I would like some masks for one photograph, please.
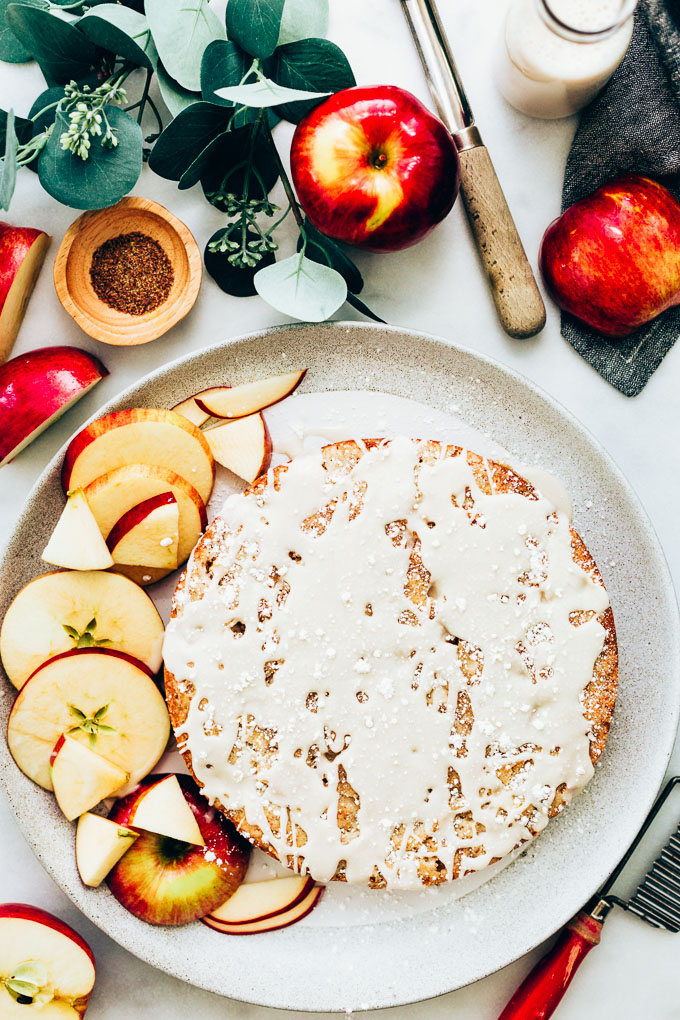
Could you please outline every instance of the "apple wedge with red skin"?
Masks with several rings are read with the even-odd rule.
[[[301,920],[309,914],[319,902],[324,891],[322,886],[314,886],[295,905],[283,911],[266,918],[237,924],[226,924],[216,919],[213,914],[206,915],[202,920],[207,926],[224,934],[235,935],[246,935],[263,934],[285,928]]]
[[[227,386],[214,387],[197,393],[193,398],[198,408],[210,416],[228,419],[238,419],[258,412],[276,404],[294,392],[304,379],[307,370],[303,369],[289,373],[231,387]]]
[[[86,351],[74,347],[54,346],[34,350],[17,356],[0,366],[0,467],[11,460],[97,383],[107,376],[108,372],[99,360]]]
[[[199,826],[175,774],[171,774],[162,777],[155,782],[144,786],[129,812],[127,823],[136,829],[140,829],[176,840],[201,846],[205,845]]]
[[[107,537],[106,544],[115,563],[154,568],[172,571],[178,567],[179,515],[176,497],[169,492],[148,498],[125,513],[115,524]]]
[[[62,485],[65,492],[78,488],[85,488],[97,478],[132,463],[146,464],[168,469],[186,479],[198,492],[203,501],[207,502],[214,483],[214,462],[209,448],[199,429],[184,416],[168,409],[135,408],[111,413],[89,424],[74,437],[67,448],[62,469]]]
[[[26,307],[44,260],[51,238],[43,231],[35,228],[19,227],[0,221],[0,364],[8,358],[24,316]]]
[[[76,833],[76,863],[82,882],[89,887],[96,888],[103,882],[106,876],[139,836],[138,832],[96,814],[86,812],[79,817]]]
[[[258,413],[234,420],[207,430],[204,434],[210,446],[216,461],[241,478],[250,483],[267,471],[270,466],[273,446],[268,428],[262,414]]]
[[[155,925],[180,925],[196,920],[222,904],[240,885],[247,867],[251,846],[228,820],[205,800],[191,777],[177,774],[177,780],[198,824],[205,846],[197,846],[144,830],[108,876],[109,889],[122,905],[140,919]],[[157,782],[162,776],[150,776],[126,797],[116,802],[109,815],[110,820],[126,826],[135,804],[147,785]]]
[[[656,181],[640,175],[627,175],[604,184],[589,196],[575,203],[548,226],[542,241],[539,260],[544,282],[551,296],[559,306],[605,337],[618,338],[627,336],[665,311],[680,304],[680,203],[671,192]]]
[[[211,912],[211,919],[225,925],[237,925],[266,920],[293,909],[302,901],[315,886],[314,879],[308,876],[293,875],[284,877],[246,883],[242,884],[226,902]]]
[[[295,131],[291,152],[292,177],[302,207],[314,227],[331,238],[375,252],[399,251],[421,240],[451,211],[459,190],[460,170],[458,153],[449,130],[414,95],[394,85],[349,88],[331,96],[303,118]]]
[[[86,1012],[95,982],[95,960],[90,948],[82,937],[68,925],[48,912],[32,905],[20,903],[2,903],[0,907],[0,1016],[8,1019],[26,1017],[32,1010],[46,1020],[77,1020]],[[32,1007],[33,997],[39,997],[41,992],[54,995],[52,999],[39,1006]],[[10,989],[12,976],[17,980],[29,980],[30,989],[18,983],[12,995]],[[33,993],[24,997],[30,1001],[18,1001],[17,991]]]

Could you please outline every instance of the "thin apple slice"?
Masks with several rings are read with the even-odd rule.
[[[176,405],[171,409],[176,413],[182,415],[198,428],[202,425],[210,418],[210,414],[201,409],[196,402],[193,396]]]
[[[226,924],[218,919],[212,914],[204,916],[201,920],[208,926],[221,933],[233,935],[246,935],[266,933],[287,927],[301,920],[309,914],[318,903],[323,893],[323,887],[315,886],[296,905],[287,910],[273,915],[264,919],[238,924]]]
[[[82,489],[69,492],[67,502],[41,558],[46,562],[61,567],[77,570],[93,570],[106,569],[113,565],[114,561],[102,536],[96,521],[88,505]]]
[[[171,410],[138,408],[111,413],[86,426],[70,443],[65,456],[62,472],[62,482],[65,492],[77,487],[85,488],[95,479],[132,463],[150,465],[168,469],[187,480],[199,494],[204,503],[209,499],[214,480],[214,464],[210,450],[201,432],[186,417]]]
[[[185,798],[176,776],[172,774],[162,778],[146,788],[136,802],[128,818],[128,824],[140,829],[203,847],[205,843],[195,817]]]
[[[183,478],[167,468],[137,463],[121,467],[97,478],[86,487],[85,495],[104,537],[108,536],[121,517],[134,507],[155,496],[163,495],[169,492],[175,497],[179,511],[178,563],[186,560],[196,544],[207,522],[206,508],[198,491]]]
[[[76,833],[76,863],[81,879],[85,885],[95,888],[99,886],[140,834],[124,825],[115,822],[107,818],[87,812],[79,818]]]
[[[43,663],[57,655],[77,647],[100,646],[124,652],[139,660],[155,675],[162,664],[163,623],[152,601],[140,587],[125,577],[101,571],[58,571],[39,576],[25,586],[17,595],[7,611],[0,632],[0,655],[9,680],[18,688]]]
[[[50,761],[51,752],[61,734],[67,731],[75,739],[90,744],[97,753],[130,774],[130,788],[149,773],[164,752],[170,733],[169,717],[164,700],[145,666],[121,652],[98,648],[83,648],[57,655],[38,669],[23,685],[13,705],[8,721],[7,742],[16,763],[25,774],[45,789],[51,790]],[[121,797],[127,792],[127,788],[119,792]]]
[[[314,880],[308,876],[291,875],[286,877],[246,883],[242,884],[228,901],[211,912],[211,917],[225,924],[241,924],[264,920],[292,909],[307,895],[314,886]]]
[[[164,493],[146,500],[129,510],[118,520],[109,533],[106,543],[114,562],[121,564],[173,570],[177,568],[179,535],[179,509],[173,493]]]
[[[293,392],[303,380],[307,370],[304,369],[232,387],[225,386],[215,387],[199,392],[193,399],[198,407],[209,416],[231,419],[241,418],[258,412],[277,403]]]
[[[50,760],[50,776],[56,799],[63,813],[70,822],[122,788],[129,782],[130,774],[101,756],[85,744],[66,734],[62,734],[54,747]]]
[[[267,471],[271,462],[272,448],[271,438],[265,420],[261,414],[257,413],[208,430],[204,434],[210,446],[216,461],[244,480],[251,483],[259,476]]]

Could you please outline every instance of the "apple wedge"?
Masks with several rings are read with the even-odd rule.
[[[31,1012],[49,1020],[78,1020],[86,1011],[95,982],[95,960],[90,948],[81,936],[62,921],[40,908],[20,903],[0,903],[0,1015],[3,1019],[27,1017]]]
[[[149,923],[160,925],[178,925],[194,921],[217,907],[238,888],[247,868],[251,847],[231,823],[202,797],[196,784],[189,775],[177,775],[176,780],[189,807],[195,818],[205,845],[200,846],[144,830],[110,873],[107,881],[112,893],[132,914]],[[128,826],[137,801],[149,786],[155,785],[162,776],[150,776],[127,796],[113,805],[108,818],[115,823]]]
[[[168,409],[142,409],[138,408],[111,413],[90,424],[74,437],[66,451],[62,472],[62,483],[65,492],[78,487],[84,488],[95,479],[132,463],[151,465],[168,469],[187,480],[206,503],[209,497],[214,483],[214,464],[211,452],[201,432],[184,416]]]
[[[179,511],[175,496],[168,492],[148,499],[129,510],[114,525],[108,536],[106,544],[114,562],[120,564],[142,566],[171,571],[178,567]]]
[[[50,760],[50,777],[57,802],[66,818],[71,821],[97,805],[105,798],[113,795],[129,782],[129,774],[118,766],[99,755],[85,744],[66,734],[62,734],[54,747]]]
[[[139,796],[129,814],[127,824],[143,830],[203,847],[205,842],[195,817],[184,796],[176,775],[171,774],[146,787]]]
[[[193,399],[198,408],[210,416],[231,419],[241,418],[258,412],[277,403],[292,393],[302,382],[307,370],[305,369],[233,387],[221,386],[202,391],[195,395]]]
[[[163,623],[152,601],[140,587],[125,577],[101,571],[60,571],[45,574],[28,583],[17,595],[7,611],[0,630],[0,656],[8,678],[18,688],[41,665],[54,656],[77,647],[103,647],[124,652],[139,660],[155,675],[162,664]]]
[[[69,736],[88,745],[101,756],[130,775],[129,787],[133,786],[151,771],[165,750],[170,733],[169,717],[164,700],[145,666],[122,652],[99,648],[82,648],[58,655],[43,665],[26,681],[16,698],[8,719],[7,742],[15,762],[26,775],[45,789],[53,789],[50,767],[51,752],[61,734],[68,731]]]
[[[61,567],[77,570],[93,570],[106,569],[113,565],[114,560],[102,536],[93,514],[88,505],[82,489],[78,489],[69,493],[66,505],[48,543],[40,557],[46,562]]]
[[[201,409],[197,404],[193,396],[175,405],[172,409],[175,413],[180,414],[186,418],[197,427],[201,426],[210,418],[210,414]]]
[[[24,316],[26,307],[44,260],[51,238],[42,230],[18,227],[2,222],[0,226],[0,364],[8,358]]]
[[[251,483],[259,476],[267,471],[271,462],[272,444],[268,428],[261,414],[257,413],[207,430],[204,434],[216,461],[244,480]]]
[[[206,915],[200,919],[209,927],[224,934],[237,935],[243,935],[260,934],[275,931],[289,926],[301,920],[309,914],[319,902],[324,890],[322,886],[313,886],[302,899],[288,909],[263,919],[237,924],[228,924],[217,919],[213,913]]]
[[[9,462],[108,373],[100,361],[86,351],[74,347],[58,346],[37,349],[13,358],[0,366],[0,467]]]
[[[211,918],[221,922],[225,925],[251,923],[268,919],[291,909],[307,896],[315,884],[310,876],[293,876],[246,883],[242,884],[226,902],[211,912]]]
[[[140,834],[125,826],[104,817],[87,812],[79,818],[76,833],[76,863],[81,879],[85,885],[95,888],[99,886]]]

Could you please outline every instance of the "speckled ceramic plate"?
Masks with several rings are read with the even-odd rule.
[[[674,740],[680,700],[680,630],[674,593],[663,555],[647,518],[622,475],[592,437],[566,411],[519,376],[480,355],[416,333],[353,323],[286,327],[231,341],[168,365],[128,390],[98,413],[131,406],[168,406],[198,390],[230,379],[233,383],[308,365],[303,391],[374,390],[411,398],[442,412],[451,410],[514,453],[519,461],[539,464],[561,476],[575,500],[576,524],[602,569],[614,609],[620,645],[620,692],[613,729],[601,765],[583,794],[512,865],[461,900],[431,898],[427,909],[405,917],[366,914],[360,923],[343,923],[322,903],[312,916],[316,920],[267,935],[227,939],[198,923],[179,929],[149,927],[125,911],[105,888],[89,891],[78,881],[73,850],[73,827],[61,816],[53,798],[19,773],[3,740],[0,747],[0,775],[16,817],[45,868],[86,915],[123,946],[155,966],[196,985],[251,1003],[302,1010],[345,1010],[405,1004],[452,990],[506,965],[552,934],[590,897],[624,853],[650,807],[662,779]],[[39,558],[62,498],[59,480],[62,450],[39,479],[18,522],[0,566],[0,616],[22,584],[45,569]],[[5,723],[14,695],[7,682],[0,684],[0,710]]]

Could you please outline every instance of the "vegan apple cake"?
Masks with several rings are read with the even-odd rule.
[[[175,594],[165,645],[167,701],[180,750],[204,793],[253,843],[294,870],[323,882],[337,880],[377,887],[414,888],[455,879],[495,863],[537,834],[584,787],[605,744],[617,695],[617,647],[613,616],[599,570],[566,513],[509,467],[453,445],[401,438],[336,443],[275,468],[242,493],[231,496],[196,548]]]

